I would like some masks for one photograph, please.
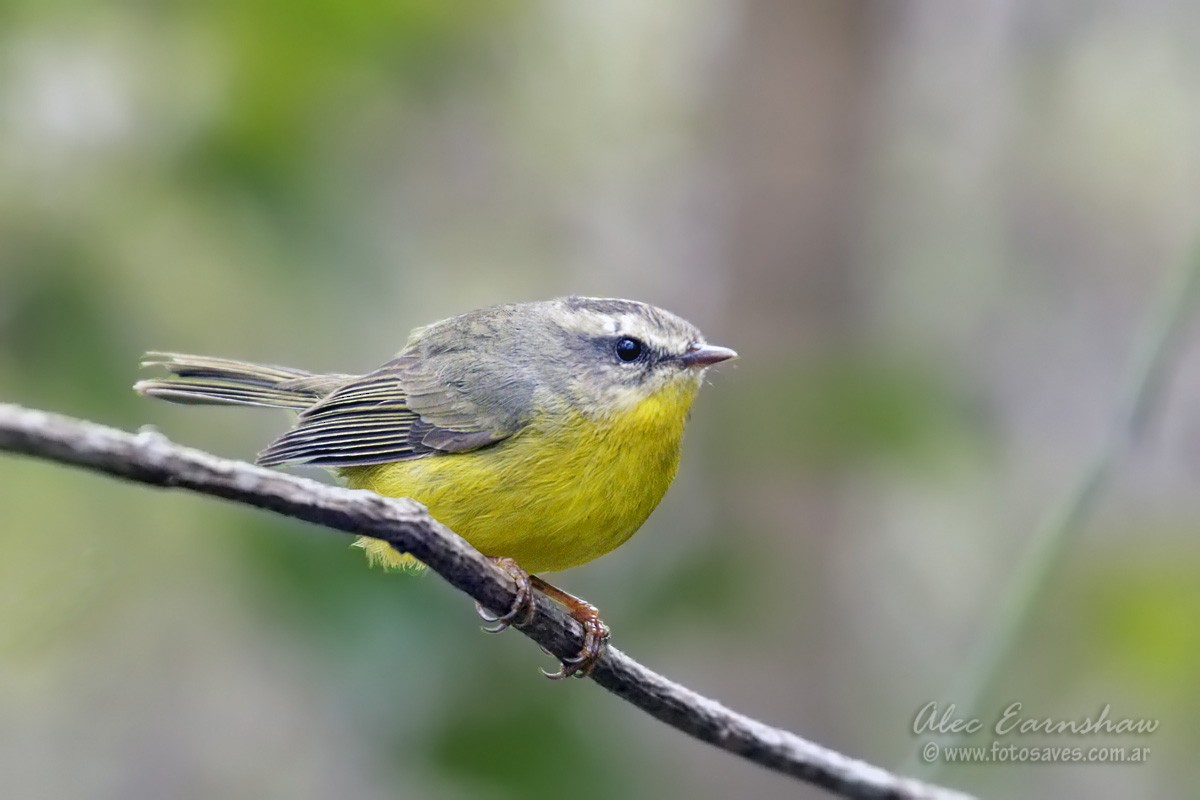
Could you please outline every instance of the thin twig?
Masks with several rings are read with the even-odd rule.
[[[384,498],[371,492],[334,487],[176,445],[154,431],[134,434],[58,415],[0,403],[0,449],[85,468],[153,486],[182,488],[264,509],[340,531],[385,539],[400,551],[409,552],[462,591],[490,609],[510,609],[517,589],[511,577],[454,533],[430,517],[424,507],[412,500]],[[902,777],[828,749],[738,713],[654,673],[610,646],[590,674],[598,684],[676,729],[763,766],[787,774],[847,798],[903,800],[966,800],[968,795]],[[583,628],[551,600],[538,595],[532,620],[520,630],[556,657],[572,656],[580,650]]]
[[[1110,481],[1118,461],[1143,430],[1152,407],[1166,379],[1171,355],[1195,308],[1200,286],[1200,247],[1196,248],[1163,282],[1137,346],[1135,356],[1108,437],[1059,502],[1042,518],[1003,595],[993,623],[982,627],[985,634],[953,694],[962,718],[976,717],[1038,605],[1069,544],[1078,536],[1089,512]],[[928,763],[915,751],[908,761],[915,773],[934,776],[947,767],[944,762]]]

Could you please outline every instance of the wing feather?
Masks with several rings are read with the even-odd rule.
[[[456,380],[445,380],[436,358],[425,360],[408,351],[374,372],[343,383],[326,396],[300,413],[297,424],[260,453],[257,462],[265,467],[292,462],[331,467],[361,466],[480,449],[509,437],[522,426],[514,417],[502,418],[474,399],[469,388],[487,389],[469,369]]]

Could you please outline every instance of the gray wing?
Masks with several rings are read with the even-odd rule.
[[[300,414],[297,424],[258,455],[258,464],[269,466],[296,462],[329,467],[363,466],[435,455],[470,451],[496,443],[516,433],[524,424],[521,403],[505,380],[512,377],[497,361],[465,352],[435,352],[424,358],[412,348],[377,370],[342,385]],[[495,399],[496,389],[504,395]]]

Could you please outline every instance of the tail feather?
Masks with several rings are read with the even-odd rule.
[[[301,410],[314,404],[345,376],[323,376],[300,370],[220,358],[161,352],[146,353],[142,367],[163,367],[171,377],[150,379],[137,382],[133,388],[141,394],[183,404],[239,405],[273,407]]]

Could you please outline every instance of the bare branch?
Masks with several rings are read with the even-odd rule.
[[[466,541],[430,517],[424,507],[412,500],[383,498],[371,492],[339,488],[175,445],[156,432],[128,433],[97,424],[0,403],[0,449],[80,467],[159,487],[178,487],[264,509],[340,531],[384,539],[399,550],[413,554],[457,588],[489,608],[506,610],[515,599],[516,587],[511,577],[470,546]],[[797,778],[844,797],[898,800],[968,800],[968,795],[902,777],[828,749],[738,713],[654,673],[613,647],[608,648],[590,675],[598,684],[676,729],[763,766]],[[533,619],[519,630],[548,651],[560,657],[573,656],[582,645],[583,628],[551,600],[538,595]]]

